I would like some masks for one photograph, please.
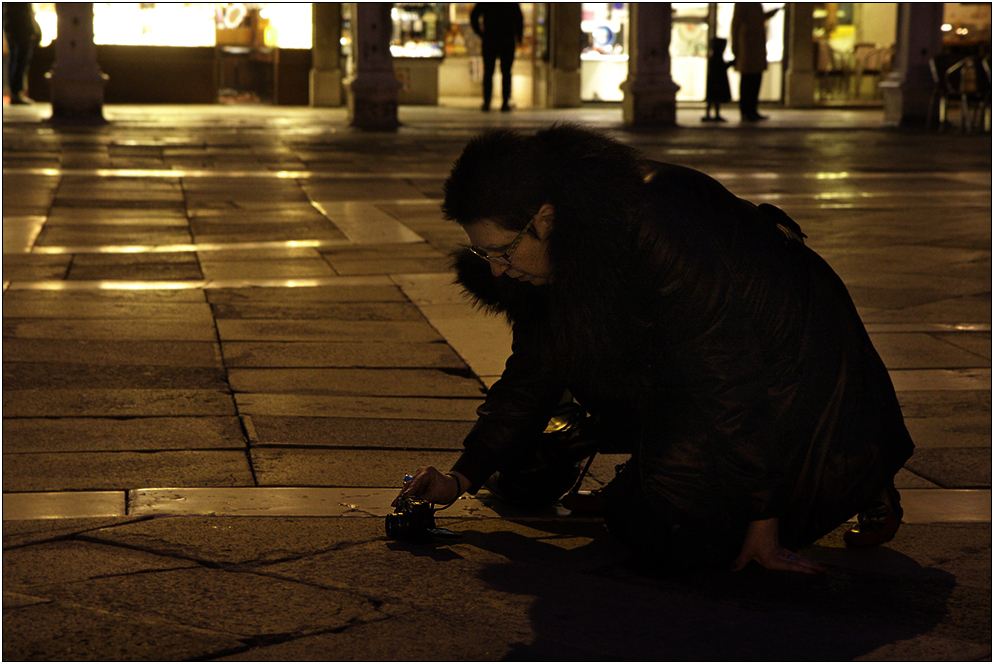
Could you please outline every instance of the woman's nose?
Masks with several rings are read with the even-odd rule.
[[[490,264],[493,276],[498,277],[504,274],[510,267],[510,265],[505,265],[492,261],[491,260]]]

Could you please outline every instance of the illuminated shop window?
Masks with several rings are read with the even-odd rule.
[[[99,44],[164,46],[214,46],[219,42],[217,33],[227,31],[221,42],[232,39],[248,46],[310,49],[312,45],[311,3],[94,3],[94,43]],[[48,46],[56,36],[57,22],[55,3],[33,3],[42,36],[41,46]]]

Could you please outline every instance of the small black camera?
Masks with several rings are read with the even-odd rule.
[[[396,539],[412,541],[426,541],[432,538],[435,528],[435,510],[432,503],[403,496],[399,500],[394,513],[386,516],[385,526],[387,536],[392,539]]]
[[[414,542],[428,542],[437,537],[449,539],[460,537],[454,532],[436,527],[435,516],[436,509],[433,503],[408,497],[403,497],[399,499],[394,513],[386,516],[385,525],[387,535],[390,539],[403,540]]]

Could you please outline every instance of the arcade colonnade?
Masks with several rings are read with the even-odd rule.
[[[348,106],[350,122],[359,129],[388,130],[398,127],[397,109],[400,85],[394,73],[393,58],[390,51],[391,24],[390,3],[355,3],[352,20],[355,73],[348,79],[339,45],[342,37],[342,5],[338,3],[313,3],[312,69],[310,73],[310,104],[320,107]],[[631,126],[668,126],[676,123],[676,94],[679,89],[671,74],[670,41],[672,16],[670,3],[632,3],[630,9],[630,50],[627,79],[622,83],[624,124]],[[884,100],[884,123],[892,126],[925,123],[933,87],[928,60],[942,51],[943,3],[898,3],[898,18],[894,68],[880,84]],[[55,64],[50,78],[54,121],[102,121],[102,93],[106,80],[100,71],[93,42],[93,3],[57,3],[58,33],[70,37],[56,40]],[[545,107],[580,107],[580,37],[581,3],[549,3],[549,61],[542,85]],[[810,3],[788,3],[786,14],[787,69],[784,73],[784,105],[791,108],[813,107],[816,81],[812,57],[813,7]]]

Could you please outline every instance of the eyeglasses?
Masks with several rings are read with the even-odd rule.
[[[504,247],[501,253],[494,255],[490,255],[486,250],[476,246],[469,246],[470,251],[479,257],[493,264],[507,267],[511,265],[512,255],[523,238],[536,221],[537,215],[535,215],[514,239]]]

